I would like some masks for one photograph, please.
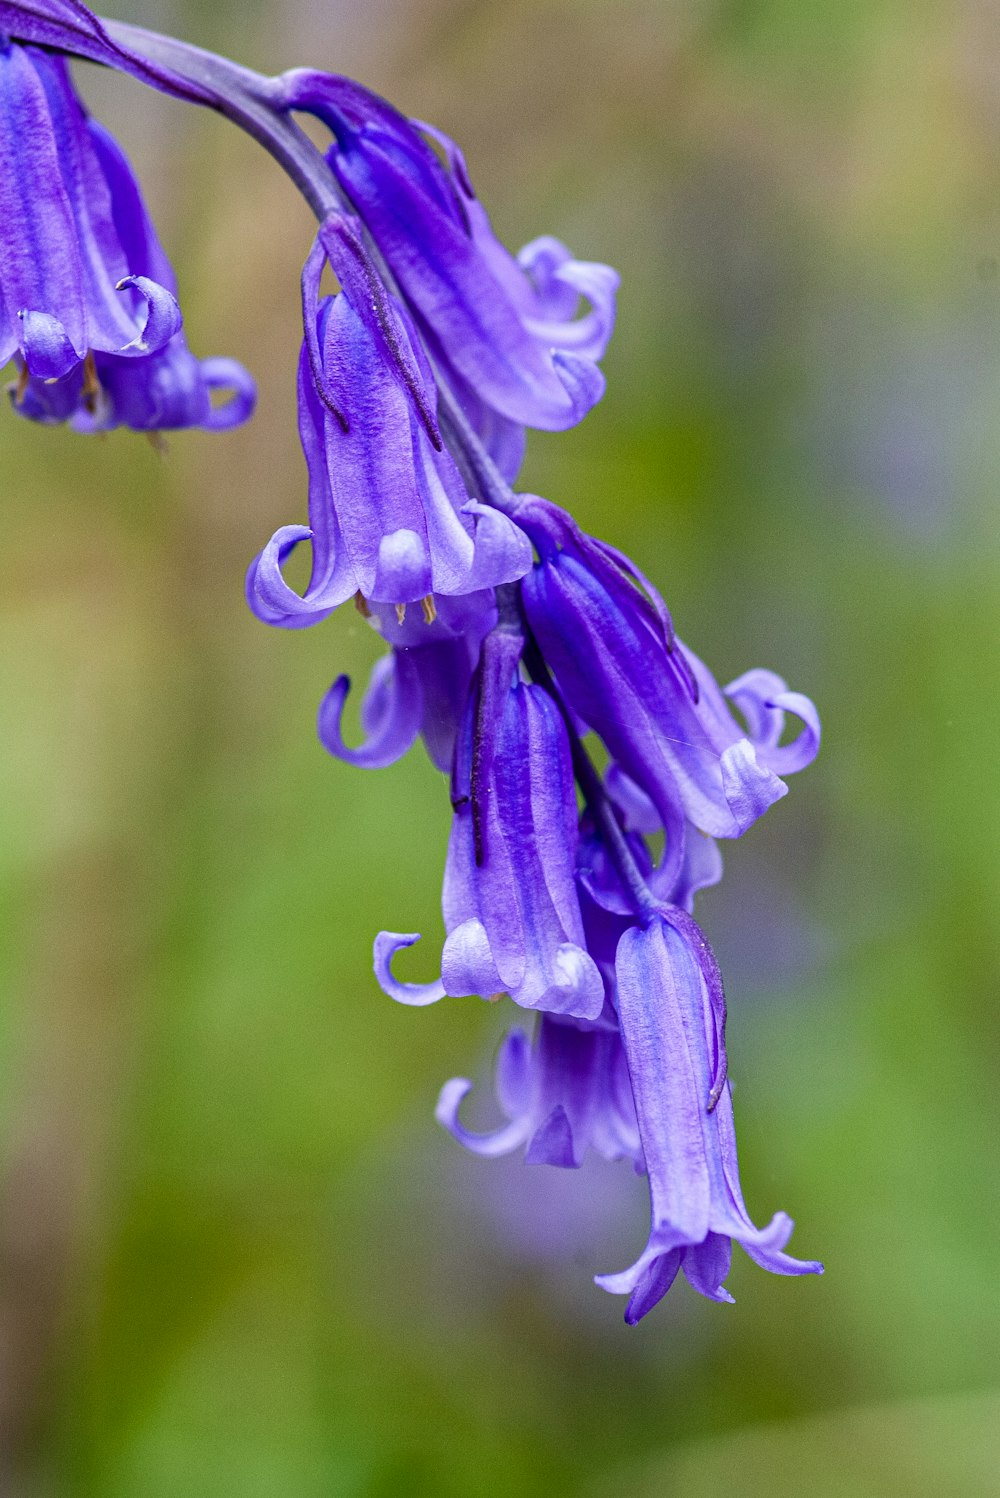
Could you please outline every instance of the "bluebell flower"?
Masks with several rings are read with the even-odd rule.
[[[511,494],[528,428],[572,427],[600,399],[618,279],[609,267],[576,261],[556,238],[538,238],[513,258],[496,240],[455,143],[348,80],[303,70],[270,80],[175,40],[95,17],[82,0],[0,0],[0,362],[17,361],[14,401],[21,415],[87,429],[230,425],[250,414],[254,390],[237,364],[194,358],[184,340],[174,278],[125,157],[76,99],[61,51],[120,68],[174,96],[217,108],[248,130],[288,169],[321,223],[302,275],[303,342],[298,375],[299,429],[309,475],[309,525],[282,526],[249,568],[246,593],[259,618],[291,629],[316,622],[351,597],[388,646],[361,700],[361,744],[344,738],[348,678],[335,680],[319,709],[320,740],[334,756],[371,769],[392,763],[422,735],[433,763],[450,774],[452,821],[442,900],[446,936],[437,980],[421,984],[397,980],[392,960],[419,937],[383,931],[375,942],[375,975],[390,997],[420,1006],[450,995],[509,996],[537,1016],[533,1041],[519,1027],[503,1042],[495,1076],[502,1126],[473,1134],[459,1116],[471,1083],[455,1077],[441,1091],[436,1117],[471,1151],[488,1156],[523,1148],[527,1161],[576,1168],[589,1150],[647,1173],[651,1206],[648,1242],[631,1269],[597,1278],[603,1289],[628,1295],[627,1321],[645,1316],[681,1270],[701,1294],[723,1301],[733,1240],[767,1270],[790,1275],[822,1270],[785,1252],[792,1225],[783,1212],[758,1229],[740,1194],[726,1046],[726,1002],[717,963],[692,913],[695,895],[722,875],[717,839],[738,837],[787,790],[783,777],[808,765],[820,746],[815,707],[771,672],[750,671],[725,688],[677,637],[661,596],[630,560],[545,501]],[[288,553],[309,541],[312,576],[301,594],[283,576]],[[303,110],[326,122],[334,138],[324,157],[293,119]],[[600,776],[583,741],[593,731],[610,760]],[[319,295],[327,266],[340,282],[336,296]],[[803,723],[797,738],[784,742],[787,715]]]
[[[197,425],[220,429],[246,419],[254,407],[254,383],[234,360],[196,360],[184,343],[174,275],[154,230],[130,166],[113,137],[85,113],[74,90],[65,61],[37,49],[8,43],[0,45],[0,367],[14,356],[21,372],[12,396],[16,411],[31,419],[50,423],[70,419],[81,430],[105,429],[122,424],[142,430]],[[213,408],[211,392],[231,389],[230,402]]]
[[[450,139],[422,122],[409,120],[376,95],[345,78],[297,70],[283,79],[288,107],[312,112],[326,122],[336,135],[328,162],[389,267],[430,348],[460,402],[465,396],[471,420],[481,406],[516,425],[560,431],[577,423],[601,397],[605,382],[597,366],[613,330],[617,273],[605,265],[577,262],[560,242],[548,237],[531,242],[516,259],[500,244],[473,189],[461,152]],[[509,441],[518,441],[515,433],[479,430],[498,446],[501,467],[511,476]],[[576,315],[581,299],[589,307],[582,317]]]
[[[436,595],[467,594],[521,577],[531,564],[531,546],[522,532],[499,512],[470,499],[456,464],[442,441],[437,422],[437,391],[425,353],[405,308],[386,290],[366,252],[356,224],[347,217],[333,215],[323,227],[303,274],[305,336],[299,370],[299,427],[309,473],[309,526],[282,526],[249,568],[247,591],[251,608],[267,623],[297,627],[318,621],[355,593],[372,603],[408,604]],[[296,593],[283,578],[282,565],[292,548],[304,539],[312,541],[312,576],[303,596]],[[343,288],[335,298],[318,299],[319,278],[328,257]]]
[[[612,548],[587,536],[554,505],[528,498],[515,513],[534,541],[540,558],[522,584],[525,613],[566,702],[583,724],[598,733],[619,766],[651,801],[667,835],[665,861],[653,878],[653,887],[665,896],[676,881],[683,857],[685,823],[713,837],[738,837],[788,789],[780,776],[805,767],[819,750],[819,719],[811,702],[771,673],[749,672],[723,692],[702,662],[674,636],[672,622],[659,594],[634,565]],[[779,744],[786,712],[803,719],[804,728],[793,744]],[[745,726],[733,716],[731,702],[745,714]]]
[[[757,1229],[746,1210],[739,1182],[730,1085],[726,1075],[721,984],[710,950],[695,923],[676,909],[666,909],[642,926],[632,926],[620,939],[616,968],[616,1001],[650,1191],[652,1228],[643,1252],[628,1271],[598,1276],[596,1283],[609,1292],[630,1295],[625,1319],[633,1325],[665,1295],[680,1269],[698,1292],[716,1301],[732,1300],[723,1285],[730,1266],[732,1240],[736,1240],[755,1262],[774,1273],[793,1275],[823,1272],[820,1263],[797,1260],[784,1252],[794,1224],[784,1213],[777,1213],[766,1227]]]
[[[507,1122],[487,1134],[469,1131],[460,1121],[459,1110],[473,1084],[466,1078],[453,1078],[442,1087],[435,1117],[463,1146],[479,1156],[496,1157],[524,1148],[526,1162],[579,1168],[589,1148],[607,1160],[628,1159],[641,1171],[643,1159],[624,1050],[616,1026],[583,1026],[543,1013],[539,1017],[533,1046],[522,1029],[513,1029],[504,1039],[497,1057],[494,1083],[496,1098]]]
[[[448,994],[489,996],[506,991],[519,1006],[594,1020],[605,1006],[604,983],[586,948],[574,870],[577,833],[576,803],[566,731],[558,711],[545,691],[521,681],[517,668],[521,639],[497,629],[486,644],[476,686],[470,696],[456,748],[453,793],[454,811],[442,899],[446,933],[440,980],[427,984],[400,983],[391,973],[392,958],[399,949],[414,944],[418,936],[383,932],[376,941],[376,976],[387,994],[405,1003],[430,1003]]]
[[[389,643],[392,649],[375,664],[359,713],[365,738],[360,746],[348,747],[343,738],[342,717],[351,685],[347,675],[338,676],[321,703],[317,729],[323,746],[336,757],[363,768],[381,768],[395,762],[408,751],[419,734],[435,767],[451,772],[456,737],[484,637],[496,624],[497,610],[492,592],[482,592],[457,598],[440,597],[433,621],[428,622],[421,610],[408,610],[400,620],[394,608],[375,607],[370,621]]]

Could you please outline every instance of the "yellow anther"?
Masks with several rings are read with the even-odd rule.
[[[363,618],[368,619],[371,617],[371,610],[367,601],[359,589],[354,596],[354,600],[355,606],[358,612]]]
[[[406,603],[397,603],[395,606],[395,610],[398,623],[402,625],[405,619],[406,607]]]
[[[421,605],[425,622],[429,625],[435,621],[436,615],[436,607],[432,595],[428,593],[421,601]]]
[[[28,384],[29,376],[27,365],[22,365],[14,389],[14,404],[19,407],[22,405]]]

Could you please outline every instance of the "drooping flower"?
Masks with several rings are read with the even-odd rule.
[[[456,747],[453,798],[454,813],[444,881],[443,908],[446,930],[440,980],[429,984],[401,984],[390,972],[393,955],[419,938],[384,931],[376,941],[376,975],[386,993],[402,1002],[424,1004],[448,995],[491,995],[505,990],[519,1006],[591,1020],[599,1016],[605,1003],[604,983],[587,950],[575,881],[576,805],[566,732],[557,709],[544,689],[521,682],[517,668],[521,638],[498,628],[487,640],[475,688],[471,693]]]
[[[144,430],[195,425],[219,428],[247,419],[254,405],[254,385],[242,367],[230,360],[197,361],[184,343],[174,275],[155,233],[131,167],[113,137],[86,114],[74,90],[65,61],[30,46],[0,44],[0,366],[16,357],[20,373],[13,395],[15,410],[28,418],[49,423],[69,419],[81,430],[105,429],[122,424]],[[210,393],[224,387],[234,391],[229,403],[213,408]]]
[[[638,1171],[642,1169],[642,1154],[623,1046],[615,1024],[584,1027],[543,1013],[539,1015],[533,1046],[522,1029],[514,1029],[505,1037],[497,1057],[494,1083],[497,1100],[508,1122],[488,1134],[471,1133],[459,1120],[459,1108],[474,1084],[464,1078],[454,1078],[443,1086],[435,1113],[438,1120],[464,1147],[481,1156],[496,1157],[526,1146],[525,1162],[577,1168],[590,1148],[607,1160],[629,1159]]]
[[[336,140],[327,157],[331,167],[382,254],[456,396],[487,441],[501,439],[499,466],[512,478],[510,458],[517,435],[476,420],[482,406],[513,424],[558,431],[576,424],[602,396],[605,382],[597,366],[612,332],[618,275],[608,266],[575,261],[559,241],[548,237],[531,242],[515,260],[499,242],[474,191],[460,150],[446,136],[421,122],[408,120],[378,96],[345,78],[298,70],[283,78],[287,107],[312,112],[332,129]],[[582,317],[576,315],[581,299],[590,307]]]
[[[320,737],[333,754],[365,766],[389,764],[422,732],[434,763],[452,769],[453,821],[443,900],[447,934],[439,982],[402,985],[391,975],[392,956],[417,938],[383,933],[376,943],[376,970],[386,991],[406,1003],[503,990],[539,1015],[533,1044],[516,1030],[501,1049],[496,1088],[507,1123],[489,1135],[472,1135],[458,1119],[467,1081],[446,1083],[437,1116],[470,1150],[489,1155],[524,1146],[527,1160],[575,1167],[589,1148],[648,1170],[652,1221],[646,1248],[630,1269],[597,1282],[629,1297],[627,1320],[638,1321],[665,1292],[680,1269],[706,1297],[723,1300],[733,1238],[770,1271],[794,1275],[822,1269],[784,1253],[792,1222],[781,1213],[759,1230],[746,1212],[739,1184],[725,1046],[725,1002],[715,959],[690,913],[695,891],[720,877],[716,837],[737,837],[787,789],[781,777],[806,765],[818,750],[819,726],[812,704],[769,672],[751,671],[722,691],[707,668],[675,638],[663,601],[632,563],[541,501],[512,502],[474,440],[509,482],[522,461],[525,425],[560,430],[581,419],[604,391],[598,366],[612,329],[617,275],[606,267],[578,263],[557,239],[537,239],[514,260],[495,239],[454,143],[346,80],[302,72],[269,82],[202,53],[188,81],[154,58],[143,60],[78,0],[0,1],[0,19],[22,17],[24,46],[0,39],[0,361],[18,360],[17,410],[37,421],[71,420],[81,430],[232,424],[250,414],[253,387],[236,364],[195,360],[184,341],[174,279],[121,150],[83,111],[56,51],[76,49],[177,95],[232,111],[287,158],[288,110],[309,109],[334,131],[327,163],[360,219],[330,215],[303,274],[305,340],[300,368],[300,427],[310,475],[310,527],[282,527],[252,566],[247,590],[260,617],[292,628],[315,621],[354,593],[390,644],[362,701],[363,745],[347,747],[341,723],[349,682],[338,678],[320,708]],[[335,194],[324,166],[295,157],[297,174],[322,217]],[[303,596],[287,585],[281,567],[292,546],[312,541],[313,576]],[[573,734],[576,726],[599,733],[613,759],[602,783]],[[516,591],[492,591],[520,579],[532,642],[525,653]],[[319,278],[328,261],[340,276],[340,295],[320,301]],[[794,743],[781,743],[788,711],[806,725]],[[645,838],[664,832],[666,853],[655,868]],[[159,52],[183,64],[184,47],[160,37]],[[230,404],[213,408],[211,392],[228,385]],[[586,803],[579,822],[573,768]]]
[[[531,563],[531,547],[525,535],[502,514],[470,499],[454,460],[443,444],[437,424],[437,393],[430,367],[406,310],[384,287],[351,218],[333,215],[322,228],[303,275],[305,336],[299,370],[299,426],[309,472],[309,526],[282,526],[251,565],[247,587],[249,605],[263,621],[295,628],[318,621],[355,593],[372,603],[407,604],[431,597],[473,593],[522,576]],[[305,539],[312,543],[312,576],[303,596],[286,583],[281,566],[293,547]],[[319,278],[328,257],[343,288],[335,298],[318,299]]]
[[[745,1207],[739,1182],[730,1085],[726,1074],[717,975],[707,944],[692,919],[667,909],[622,935],[617,956],[616,1001],[650,1190],[651,1226],[647,1244],[636,1262],[625,1272],[597,1276],[597,1284],[610,1292],[630,1295],[625,1319],[633,1325],[662,1298],[681,1269],[694,1288],[712,1300],[731,1300],[722,1284],[729,1270],[732,1240],[736,1239],[753,1260],[773,1273],[792,1275],[823,1272],[820,1263],[796,1260],[784,1252],[794,1224],[784,1213],[777,1213],[766,1228],[756,1228]]]
[[[648,796],[668,836],[663,864],[653,877],[653,887],[668,898],[683,859],[685,821],[712,837],[738,837],[788,789],[780,776],[805,767],[819,750],[819,719],[811,702],[770,673],[749,672],[723,692],[703,663],[674,636],[671,620],[656,590],[628,560],[608,546],[584,535],[570,518],[546,502],[527,499],[515,514],[538,548],[539,560],[523,583],[524,608],[530,624],[569,707],[589,727],[598,733],[623,772]],[[801,718],[806,726],[792,745],[779,745],[786,711]],[[744,711],[746,727],[733,716],[730,701]]]
[[[381,768],[398,761],[421,735],[431,760],[441,771],[451,771],[456,737],[483,639],[496,622],[497,612],[492,592],[481,592],[458,598],[440,597],[434,620],[429,623],[420,611],[409,610],[400,620],[394,608],[375,608],[371,621],[392,647],[373,669],[360,714],[365,740],[359,747],[349,748],[343,739],[342,718],[351,683],[345,674],[337,678],[324,698],[319,710],[318,729],[320,740],[331,754],[361,768]]]

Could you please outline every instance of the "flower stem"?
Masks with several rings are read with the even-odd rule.
[[[123,49],[155,64],[195,86],[195,101],[215,109],[256,139],[279,163],[299,189],[320,221],[336,210],[344,211],[345,201],[321,153],[281,105],[280,79],[267,77],[219,55],[160,33],[120,21],[106,20],[102,23],[109,37]]]

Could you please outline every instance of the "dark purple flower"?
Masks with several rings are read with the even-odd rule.
[[[606,266],[575,261],[559,241],[546,237],[526,246],[516,261],[498,241],[472,188],[461,152],[446,136],[419,121],[410,121],[377,96],[348,79],[297,70],[283,79],[288,107],[312,112],[329,125],[337,138],[328,155],[330,165],[378,247],[450,384],[513,423],[552,431],[576,424],[603,395],[604,381],[595,362],[602,357],[613,328],[617,274]],[[590,306],[582,318],[576,315],[581,299]]]
[[[334,215],[323,227],[303,274],[305,337],[299,371],[299,430],[309,469],[309,526],[282,526],[251,566],[247,596],[255,613],[266,622],[295,627],[319,621],[354,593],[374,602],[406,604],[436,595],[467,594],[521,577],[532,562],[529,540],[503,514],[471,500],[437,427],[437,390],[420,341],[404,308],[384,288],[363,247],[355,221]],[[312,577],[304,595],[297,594],[284,580],[281,567],[291,548],[306,538],[313,543]],[[328,257],[343,287],[336,297],[318,301],[319,278]]]
[[[628,560],[608,546],[584,535],[570,518],[544,501],[525,499],[515,514],[539,550],[539,561],[522,583],[527,618],[569,707],[584,724],[598,733],[623,772],[647,795],[668,835],[664,864],[653,877],[654,888],[668,899],[683,857],[685,821],[713,837],[738,837],[788,788],[778,776],[805,767],[819,750],[819,721],[812,703],[770,673],[750,672],[722,692],[705,665],[674,637],[670,618],[657,592]],[[780,746],[785,711],[801,718],[806,727],[792,745]],[[744,712],[746,728],[731,714],[730,701]]]
[[[81,430],[105,429],[122,424],[143,429],[198,425],[219,428],[245,419],[254,407],[253,383],[239,365],[230,360],[197,361],[184,343],[174,275],[155,233],[130,166],[114,139],[83,111],[63,60],[38,50],[9,43],[0,47],[0,366],[15,356],[21,372],[14,394],[15,410],[32,419],[49,422],[70,419]],[[209,392],[226,386],[235,392],[229,404],[213,409]]]
[[[630,1295],[625,1319],[633,1325],[660,1300],[681,1268],[694,1288],[712,1300],[732,1299],[722,1285],[730,1266],[731,1240],[736,1239],[754,1261],[775,1274],[822,1273],[821,1264],[796,1260],[783,1252],[794,1225],[784,1213],[777,1213],[767,1227],[758,1229],[748,1215],[740,1190],[730,1087],[725,1071],[719,980],[711,953],[693,920],[677,911],[667,910],[623,934],[618,948],[616,999],[650,1190],[651,1228],[645,1249],[632,1267],[622,1273],[598,1276],[596,1283],[611,1292]]]
[[[534,1046],[520,1028],[507,1033],[497,1056],[494,1084],[497,1101],[508,1122],[487,1135],[469,1132],[459,1120],[460,1105],[474,1084],[463,1078],[454,1078],[443,1086],[435,1113],[438,1120],[469,1151],[492,1158],[526,1146],[526,1162],[577,1168],[590,1148],[607,1160],[628,1159],[641,1171],[642,1154],[624,1051],[616,1027],[582,1027],[544,1013],[538,1018]]]
[[[391,974],[391,959],[400,948],[412,945],[418,936],[383,932],[376,941],[376,976],[387,994],[405,1003],[428,1003],[446,995],[507,993],[523,1007],[594,1020],[604,1007],[604,983],[586,948],[574,873],[577,810],[565,726],[546,691],[520,681],[516,668],[521,646],[519,637],[497,629],[485,645],[476,689],[471,693],[456,748],[453,794],[454,815],[442,894],[446,936],[439,982],[420,985],[400,983]]]

